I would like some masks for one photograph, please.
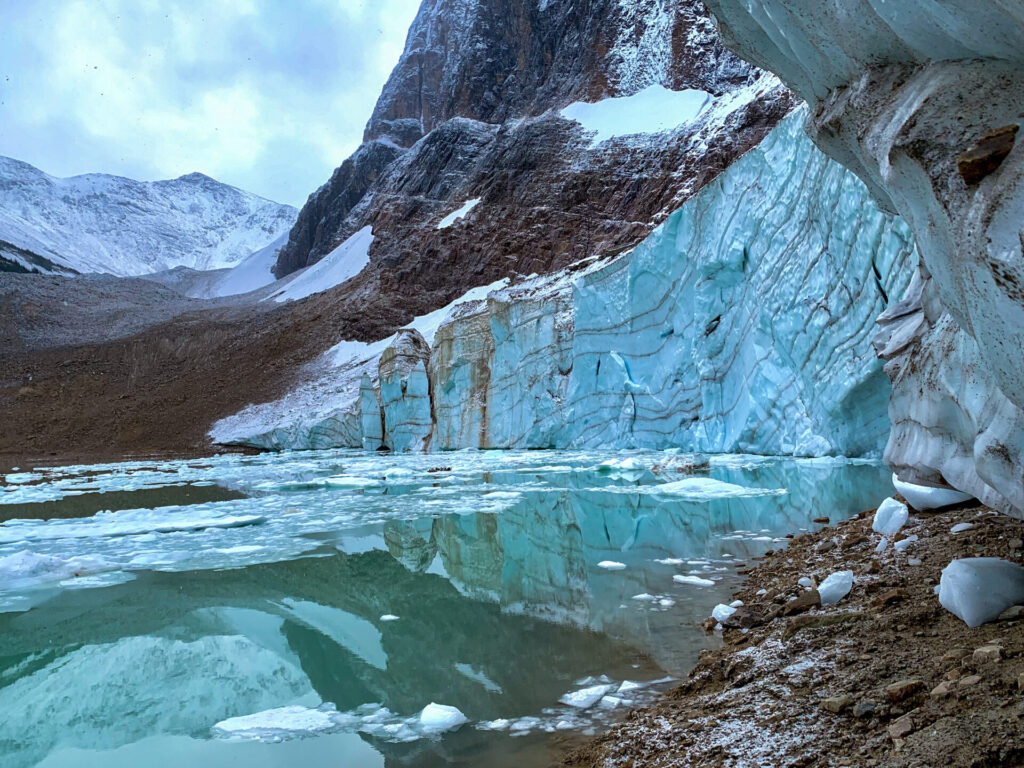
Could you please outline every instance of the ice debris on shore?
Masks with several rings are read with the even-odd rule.
[[[1024,567],[999,558],[982,557],[955,559],[942,571],[938,592],[940,604],[973,628],[993,620],[1009,607],[1024,602]]]
[[[837,603],[851,591],[854,581],[854,575],[852,570],[846,570],[833,573],[821,582],[818,589],[822,605],[831,605]]]
[[[717,622],[722,623],[732,615],[737,610],[728,604],[717,604],[712,612],[712,616]]]
[[[969,494],[948,488],[937,488],[918,485],[900,480],[894,472],[892,479],[893,484],[898,493],[903,496],[913,509],[921,511],[935,510],[969,501],[974,498]]]
[[[876,511],[871,530],[884,535],[892,535],[899,531],[907,522],[909,515],[908,507],[890,496],[880,504]]]

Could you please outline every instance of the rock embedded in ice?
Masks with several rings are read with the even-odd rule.
[[[432,702],[423,709],[419,716],[420,727],[425,731],[438,733],[455,729],[468,722],[468,718],[457,708]]]
[[[854,581],[854,575],[852,570],[844,570],[832,574],[822,581],[818,588],[818,592],[820,596],[822,605],[829,605],[837,603],[851,591]]]
[[[907,522],[909,515],[907,506],[890,497],[883,501],[876,511],[872,526],[873,531],[890,536],[900,530]]]
[[[937,488],[919,485],[899,480],[894,472],[892,479],[893,484],[898,493],[906,499],[910,506],[917,510],[924,511],[939,509],[968,501],[974,498],[968,494],[949,488]]]
[[[673,581],[677,583],[688,584],[699,586],[714,586],[715,582],[709,579],[705,579],[697,576],[679,575],[678,574],[673,576]]]
[[[558,701],[569,706],[580,709],[585,709],[591,707],[604,697],[607,693],[616,687],[612,684],[600,684],[581,689],[564,695]]]
[[[627,568],[626,564],[620,562],[608,560],[603,560],[605,561],[601,561],[596,565],[599,567],[608,570],[621,570]]]
[[[938,592],[940,604],[971,627],[975,627],[997,618],[1007,608],[1024,601],[1024,567],[998,558],[984,557],[953,560],[942,572]]]

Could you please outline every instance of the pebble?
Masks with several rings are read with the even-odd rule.
[[[942,660],[945,661],[958,661],[971,654],[970,649],[964,648],[955,648],[948,651],[943,655]]]
[[[973,653],[972,659],[975,664],[980,664],[998,661],[1002,658],[1002,648],[997,645],[988,645],[977,648]]]
[[[944,698],[950,695],[952,688],[951,682],[945,681],[938,684],[929,694],[931,698]]]
[[[981,682],[982,678],[978,675],[972,675],[961,678],[959,681],[959,687],[964,688],[968,687],[972,687],[976,685]]]
[[[783,614],[787,616],[798,614],[821,605],[820,593],[816,589],[812,589],[803,593],[786,604],[783,609]]]
[[[1018,677],[1017,681],[1017,685],[1019,690],[1024,691],[1024,673],[1021,673]]]
[[[827,711],[838,714],[847,708],[852,704],[852,699],[847,695],[842,695],[828,698],[821,701],[820,706]]]
[[[915,727],[911,715],[904,715],[896,720],[888,726],[888,731],[891,738],[895,740],[903,738],[912,733]]]
[[[871,716],[875,711],[877,707],[875,701],[865,700],[856,704],[853,710],[854,716],[862,718]]]
[[[885,689],[886,694],[890,701],[895,702],[903,701],[924,688],[924,683],[918,679],[905,679],[889,685]]]
[[[1009,621],[1024,618],[1024,605],[1014,605],[1004,611],[998,616],[997,620],[1002,621]]]

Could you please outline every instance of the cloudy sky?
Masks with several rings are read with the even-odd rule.
[[[400,53],[420,0],[0,0],[0,154],[22,159],[57,177],[100,171],[142,179],[172,178],[195,170],[281,202],[299,205],[357,145],[377,96]]]

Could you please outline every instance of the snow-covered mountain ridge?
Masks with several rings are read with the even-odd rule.
[[[104,174],[90,174],[58,179],[27,163],[0,156],[0,270],[66,273],[102,272],[122,276],[137,276],[181,266],[202,270],[230,267],[289,231],[298,213],[294,207],[276,203],[194,172],[171,180],[145,182]]]

